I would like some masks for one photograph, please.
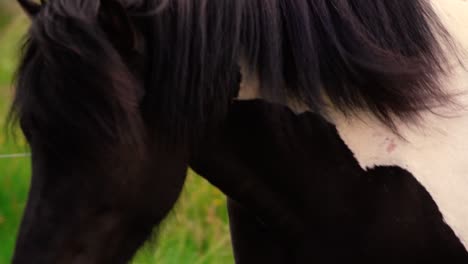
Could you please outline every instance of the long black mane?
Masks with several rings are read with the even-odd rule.
[[[32,25],[27,38],[17,82],[17,93],[13,108],[23,123],[32,125],[47,138],[60,139],[59,135],[49,135],[57,130],[79,131],[79,137],[110,139],[109,146],[118,141],[131,145],[142,141],[141,130],[144,122],[155,124],[159,135],[181,138],[194,133],[223,117],[238,89],[238,63],[245,60],[248,70],[259,74],[261,96],[274,102],[283,103],[292,100],[305,105],[313,111],[320,112],[330,103],[346,114],[359,110],[369,111],[391,128],[397,119],[405,121],[417,118],[420,112],[448,99],[448,95],[440,88],[438,77],[447,71],[447,60],[443,52],[444,47],[451,44],[449,35],[427,0],[402,1],[398,0],[104,0],[47,0],[40,6],[22,1],[32,14]],[[121,21],[104,23],[99,11],[104,6],[121,6],[124,11],[114,15]],[[122,39],[133,39],[139,34],[144,43],[121,45]],[[109,32],[121,33],[115,26],[127,27],[128,36],[110,37]],[[140,68],[132,63],[134,49],[140,56]]]

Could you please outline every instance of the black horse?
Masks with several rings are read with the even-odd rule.
[[[328,119],[326,108],[332,107],[347,115],[360,111],[370,111],[391,130],[398,134],[397,121],[416,125],[422,111],[452,101],[451,95],[440,88],[439,77],[448,72],[446,48],[457,48],[428,1],[422,0],[50,0],[38,4],[25,0],[18,0],[33,21],[23,51],[12,114],[19,122],[32,150],[33,175],[29,198],[20,231],[13,263],[126,263],[172,208],[184,183],[188,165],[228,195],[232,236],[237,263],[468,263],[468,253],[458,237],[446,223],[431,195],[409,172],[397,167],[378,167],[368,170],[362,168]],[[241,79],[240,69],[258,75],[263,101],[237,102]],[[296,114],[283,105],[293,104],[308,108],[308,113]]]

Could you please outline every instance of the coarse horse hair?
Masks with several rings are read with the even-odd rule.
[[[438,77],[449,69],[443,49],[453,43],[428,1],[370,0],[345,1],[341,0],[234,0],[100,0],[53,0],[43,1],[41,5],[23,0],[22,5],[32,17],[32,24],[25,45],[17,80],[17,90],[13,110],[24,124],[29,124],[51,141],[65,139],[59,135],[50,135],[55,131],[77,131],[76,138],[99,139],[101,147],[107,138],[111,147],[117,141],[129,146],[139,146],[142,141],[143,120],[154,123],[160,136],[164,135],[180,140],[223,116],[238,88],[232,85],[238,77],[235,73],[240,59],[246,63],[245,67],[259,75],[261,96],[274,102],[285,103],[291,99],[304,105],[312,111],[322,112],[329,103],[346,114],[359,110],[369,111],[391,128],[396,120],[415,120],[421,111],[448,100],[450,96],[439,88]],[[140,68],[132,64],[137,56]],[[106,13],[106,5],[113,10]]]

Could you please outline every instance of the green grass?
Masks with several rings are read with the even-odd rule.
[[[164,264],[229,264],[234,262],[233,260],[227,221],[227,215],[224,196],[218,191],[192,172],[189,172],[189,176],[181,197],[175,209],[161,227],[159,235],[147,243],[139,252],[132,263],[137,264],[159,263]],[[30,163],[28,158],[14,158],[12,159],[0,159],[0,264],[10,263],[16,235],[27,195],[30,173]],[[21,38],[27,26],[27,19],[14,13],[2,14],[2,6],[0,2],[0,154],[28,152],[27,145],[21,135],[11,138],[5,133],[4,124],[5,119],[11,99],[12,89],[11,90],[12,77],[17,61]]]

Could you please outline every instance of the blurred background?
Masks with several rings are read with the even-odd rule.
[[[134,264],[147,264],[151,263],[166,264],[229,264],[234,263],[231,249],[225,200],[222,194],[192,172],[189,172],[189,176],[183,193],[176,207],[162,226],[157,237],[147,243],[139,252],[133,261]],[[5,125],[5,120],[12,97],[14,89],[12,80],[18,58],[23,36],[28,26],[28,20],[17,7],[15,0],[0,0],[0,264],[6,264],[11,262],[16,235],[27,196],[30,173],[29,157],[20,155],[28,152],[27,145],[18,130],[14,130],[14,136],[8,135]],[[16,156],[10,154],[21,154]]]

